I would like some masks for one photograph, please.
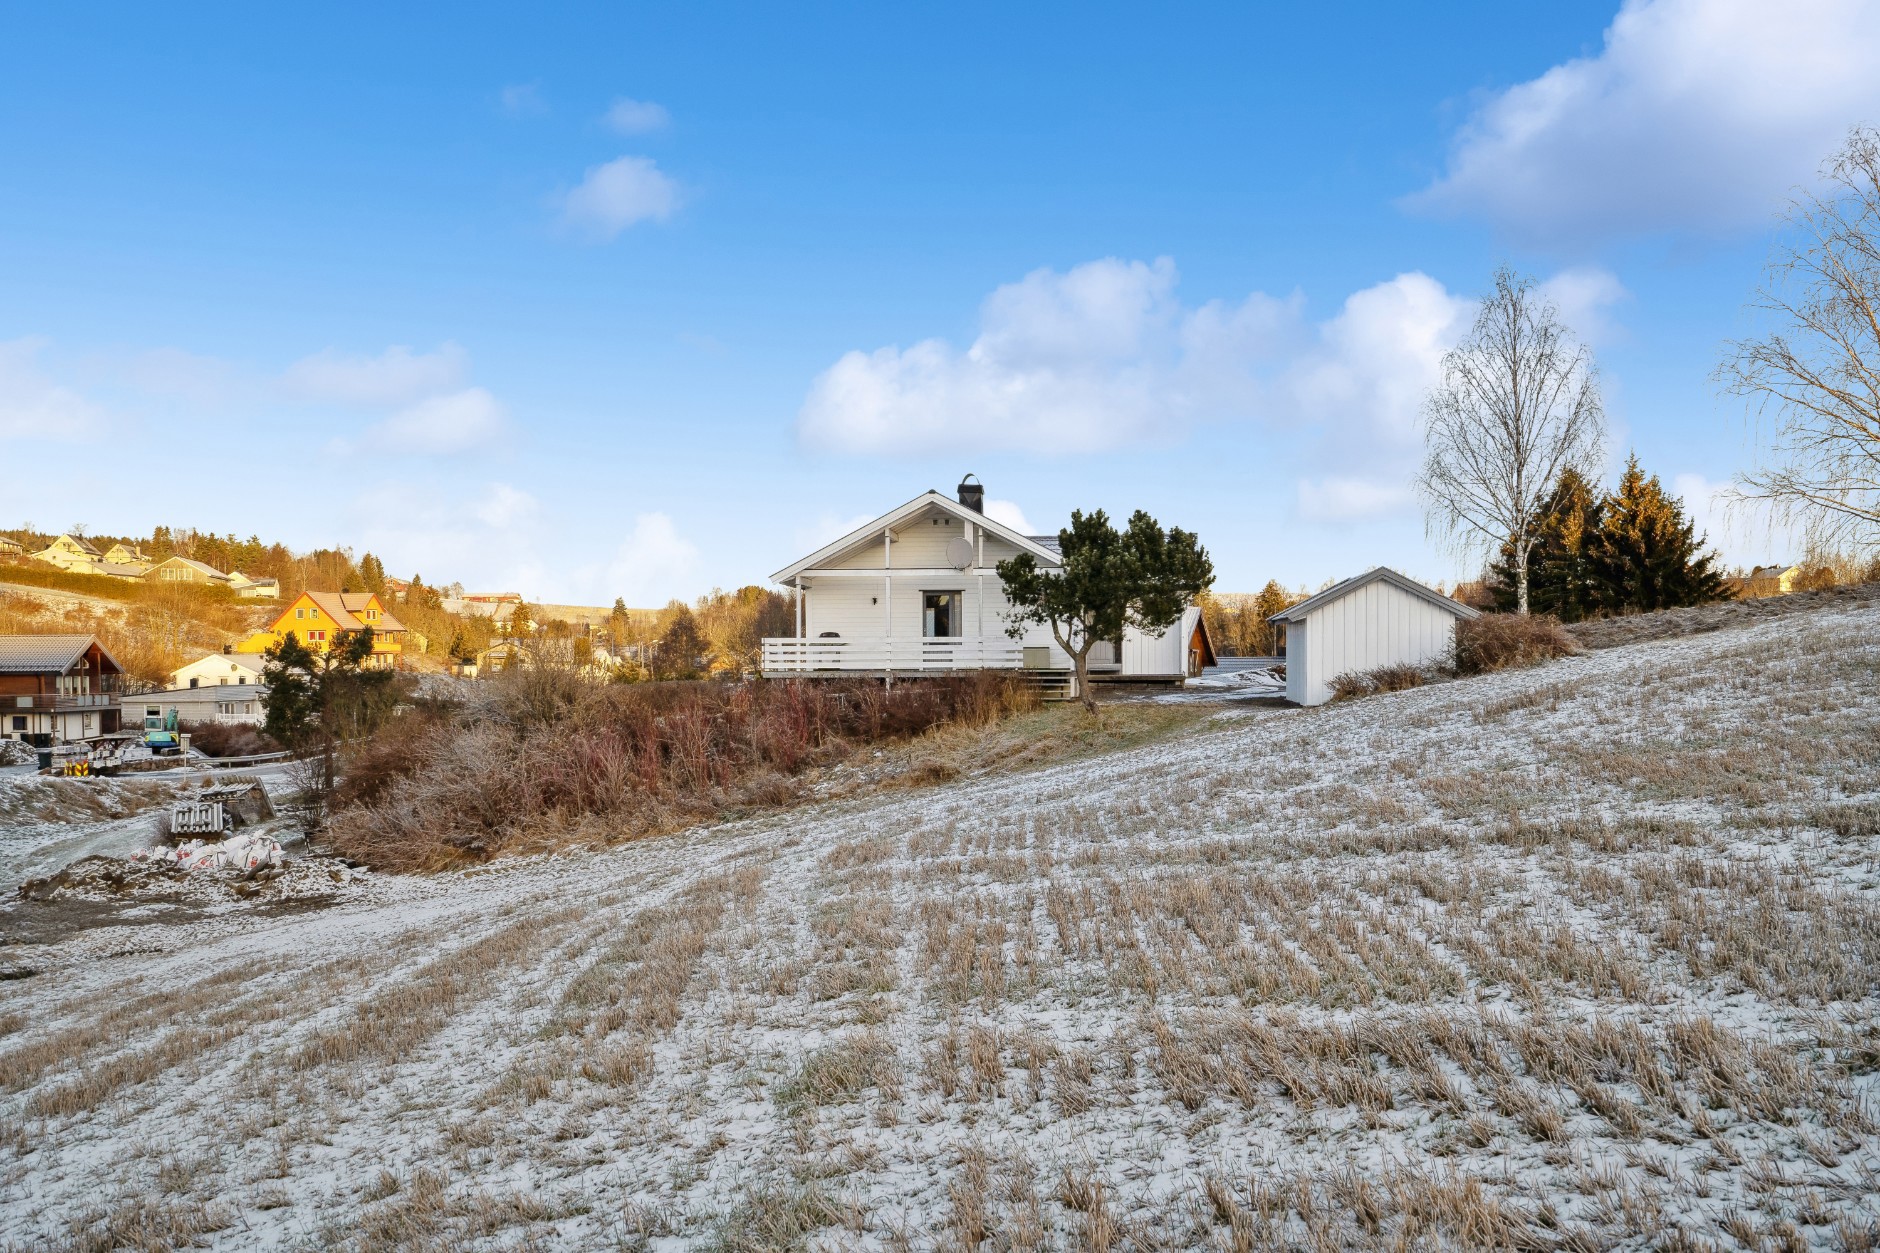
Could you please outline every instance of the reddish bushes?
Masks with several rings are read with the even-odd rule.
[[[1575,654],[1582,651],[1553,616],[1490,613],[1471,620],[1459,622],[1456,631],[1454,666],[1459,674],[1468,675],[1536,664],[1543,661]]]
[[[869,682],[672,683],[596,686],[525,673],[494,685],[490,703],[458,711],[422,711],[397,720],[349,756],[330,830],[336,849],[371,865],[398,870],[434,868],[555,839],[577,829],[608,838],[651,832],[742,805],[779,803],[796,792],[789,778],[807,766],[840,758],[858,744],[905,738],[945,723],[981,724],[1036,705],[1036,693],[1014,674],[960,674],[897,684],[892,690]]]
[[[197,721],[180,723],[179,729],[190,736],[191,746],[212,757],[237,757],[279,752],[282,747],[257,726]]]

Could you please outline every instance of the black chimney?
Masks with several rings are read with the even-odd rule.
[[[983,514],[984,510],[984,488],[975,475],[968,473],[957,488],[957,498],[960,504]]]

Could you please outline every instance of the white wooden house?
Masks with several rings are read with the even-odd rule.
[[[1347,579],[1267,619],[1285,632],[1286,698],[1300,705],[1321,705],[1332,698],[1331,680],[1339,676],[1397,664],[1421,665],[1446,659],[1453,650],[1456,622],[1479,617],[1479,612],[1388,568],[1381,568]]]
[[[1008,634],[1010,608],[996,564],[1027,552],[1047,571],[1060,565],[1056,536],[1026,536],[983,514],[983,487],[970,475],[953,498],[930,490],[775,573],[771,580],[796,591],[797,635],[763,640],[762,672],[768,677],[863,675],[889,677],[945,670],[1028,669],[1062,676],[1073,668],[1071,659],[1053,640],[1048,626],[1032,624],[1016,640]],[[1180,682],[1213,659],[1199,609],[1191,607],[1177,626],[1157,637],[1130,630],[1120,643],[1099,643],[1089,658],[1093,677]]]
[[[195,688],[221,686],[259,686],[265,682],[265,658],[260,655],[228,651],[206,655],[170,673],[172,688]]]

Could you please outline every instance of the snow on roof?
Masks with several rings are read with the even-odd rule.
[[[0,673],[63,673],[97,642],[95,636],[80,634],[58,634],[54,635],[0,635]],[[98,644],[99,651],[114,670],[121,671],[121,667],[102,645]]]
[[[1268,622],[1300,622],[1311,613],[1373,582],[1384,581],[1410,594],[1418,597],[1463,619],[1471,619],[1480,616],[1478,611],[1386,567],[1377,567],[1369,572],[1344,580],[1298,604],[1269,617]]]

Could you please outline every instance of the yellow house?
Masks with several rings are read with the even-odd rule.
[[[402,652],[406,628],[382,606],[376,594],[368,592],[350,593],[304,591],[284,608],[271,625],[235,646],[238,653],[263,653],[290,633],[312,652],[324,652],[337,641],[339,633],[370,628],[373,632],[373,654],[367,665],[391,669]]]

